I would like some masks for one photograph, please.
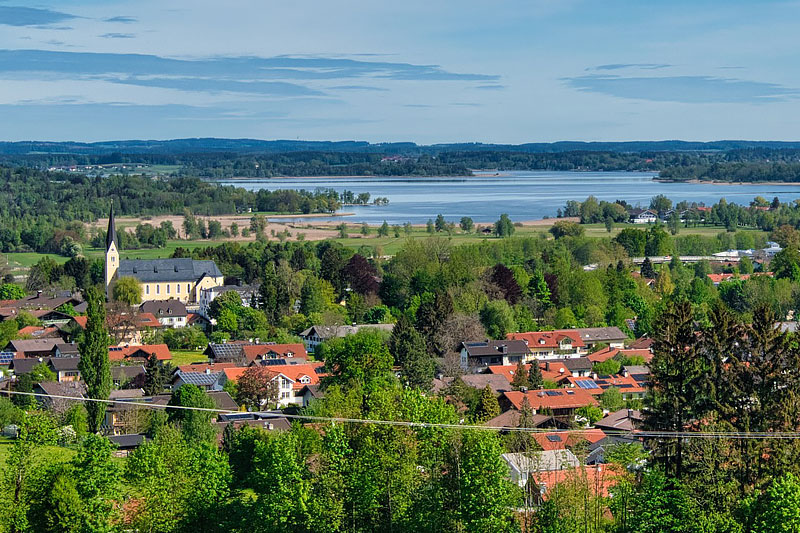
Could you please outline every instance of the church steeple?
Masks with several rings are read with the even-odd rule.
[[[109,215],[109,219],[107,231],[106,248],[106,252],[110,249],[112,244],[114,244],[118,251],[119,248],[115,225],[115,219],[114,215],[113,202],[112,202]]]
[[[120,258],[119,257],[119,248],[116,231],[115,224],[114,212],[112,203],[109,215],[106,244],[105,263],[105,274],[106,296],[109,297],[109,291],[119,267]]]

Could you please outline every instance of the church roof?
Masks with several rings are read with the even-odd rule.
[[[206,275],[212,277],[219,277],[223,275],[213,260],[194,260],[190,258],[172,258],[170,259],[155,259],[145,260],[141,259],[131,260],[121,260],[118,271],[118,277],[131,276],[142,282],[195,281]]]

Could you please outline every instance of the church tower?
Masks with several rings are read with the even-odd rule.
[[[112,203],[109,215],[109,219],[107,231],[105,261],[105,274],[106,296],[109,297],[109,292],[111,283],[119,267],[119,250],[114,218],[113,203]]]

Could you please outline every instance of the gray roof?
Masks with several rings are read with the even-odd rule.
[[[200,386],[210,386],[217,382],[218,377],[220,376],[221,372],[212,373],[198,372],[185,372],[178,370],[175,374],[175,379],[180,379],[185,383]]]
[[[38,387],[45,394],[51,396],[66,396],[78,398],[86,396],[86,387],[84,382],[80,381],[73,381],[71,382],[65,382],[61,383],[57,382],[42,382],[37,384],[35,388]]]
[[[25,352],[53,351],[56,346],[63,343],[62,339],[58,338],[47,338],[45,339],[23,339],[11,340],[6,348],[6,351]]]
[[[623,367],[623,370],[627,372],[631,375],[649,375],[650,373],[649,367],[645,365],[629,365]]]
[[[570,450],[548,450],[544,451],[536,451],[528,453],[510,453],[502,454],[502,457],[509,466],[520,472],[527,473],[547,471],[557,471],[580,466],[580,461]]]
[[[136,389],[131,389],[111,390],[109,397],[110,400],[133,399],[139,399],[144,397],[144,390],[140,388]]]
[[[465,348],[469,357],[473,357],[496,356],[505,354],[502,350],[505,346],[506,350],[505,355],[526,355],[528,352],[528,346],[523,340],[486,340],[488,341],[465,342],[461,344]]]
[[[144,367],[140,365],[116,365],[111,367],[111,374],[113,379],[122,380],[132,379],[146,372]]]
[[[580,357],[576,358],[568,358],[559,362],[565,367],[572,372],[577,371],[588,371],[592,369],[592,363],[588,357]]]
[[[577,328],[581,338],[585,342],[598,343],[614,341],[623,341],[627,339],[627,336],[619,328],[614,326],[615,327]]]
[[[48,365],[50,358],[34,358],[17,358],[12,360],[9,367],[12,369],[15,375],[20,375],[28,373],[37,365],[43,363]]]
[[[229,343],[210,343],[204,353],[212,358],[216,360],[234,360],[244,357],[242,347],[251,345],[254,343],[231,342]]]
[[[195,281],[206,275],[213,277],[222,277],[221,272],[213,260],[196,260],[189,258],[170,258],[172,259],[130,260],[121,260],[118,272],[118,277],[130,276],[144,282],[189,281]]]
[[[472,374],[462,376],[462,379],[465,384],[476,389],[483,389],[488,385],[495,394],[512,390],[510,383],[505,376],[497,374]]]
[[[642,416],[640,411],[636,410],[622,409],[608,414],[607,416],[595,423],[596,427],[603,429],[626,431],[631,431],[637,428],[642,421]]]
[[[146,301],[141,304],[140,311],[144,313],[151,313],[158,318],[163,316],[184,317],[188,315],[185,305],[178,300],[163,300],[159,301]]]
[[[50,359],[50,364],[55,371],[78,371],[78,364],[80,360],[80,357],[54,357]]]
[[[308,337],[314,332],[322,339],[328,339],[348,336],[356,333],[361,329],[367,329],[369,328],[387,331],[393,331],[394,324],[357,324],[353,325],[348,325],[328,326],[314,325],[300,333],[300,337]]]
[[[125,435],[112,435],[108,437],[111,442],[117,445],[119,449],[135,448],[145,443],[147,439],[145,435],[141,434],[127,434]]]
[[[79,350],[77,344],[73,343],[58,343],[56,346],[61,354],[79,354]]]

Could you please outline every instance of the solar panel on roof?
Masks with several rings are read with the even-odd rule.
[[[622,385],[618,385],[618,388],[624,389],[629,388],[633,388],[633,385],[629,384],[620,384]]]
[[[561,442],[562,440],[560,436],[558,435],[547,435],[546,437],[548,441],[553,442]]]
[[[584,389],[588,389],[599,388],[597,384],[594,380],[588,379],[580,379],[575,381],[575,383],[579,388]]]
[[[547,390],[546,393],[549,396],[560,396],[560,392],[558,391],[551,390]]]
[[[14,352],[0,352],[0,365],[9,365],[13,359],[14,355]]]

